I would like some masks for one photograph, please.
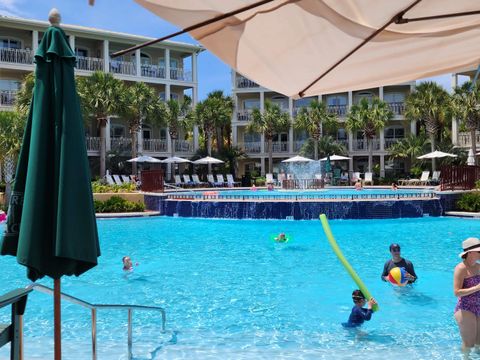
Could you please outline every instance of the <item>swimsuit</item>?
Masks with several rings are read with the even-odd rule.
[[[478,317],[480,317],[480,292],[476,292],[459,298],[454,312],[461,310],[468,311],[474,314]],[[464,279],[462,289],[469,288],[478,285],[480,282],[480,274]]]
[[[370,309],[363,308],[356,306],[354,306],[350,315],[347,323],[342,323],[342,326],[348,328],[356,327],[361,325],[365,321],[369,321],[371,318],[373,311]]]

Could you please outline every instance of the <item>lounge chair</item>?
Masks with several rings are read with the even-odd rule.
[[[432,177],[429,182],[429,184],[434,185],[438,185],[440,181],[440,177],[441,171],[434,171]]]
[[[180,175],[174,175],[175,182],[175,186],[179,187],[183,187],[185,185],[182,181]]]
[[[122,178],[123,183],[134,183],[129,176],[125,175],[121,175],[121,180]]]
[[[208,181],[210,186],[212,187],[223,186],[223,182],[221,183],[220,183],[216,181],[215,180],[213,174],[209,174],[207,175],[207,179]]]
[[[189,174],[183,174],[184,184],[187,186],[192,186],[192,188],[195,184],[191,179]]]
[[[266,176],[266,184],[270,184],[268,183],[275,184],[276,186],[276,181],[274,179],[273,174],[269,173],[267,173]]]
[[[352,185],[353,183],[354,185],[357,181],[362,180],[360,174],[360,172],[353,172],[351,180]]]
[[[401,181],[401,185],[425,185],[427,184],[429,180],[429,176],[430,172],[428,171],[423,171],[420,179],[412,179],[405,181]]]
[[[117,185],[122,185],[123,183],[119,175],[112,175],[112,176],[114,180]]]
[[[373,173],[371,172],[366,172],[365,175],[364,184],[365,186],[367,182],[371,184],[371,185],[375,184],[373,182]]]
[[[234,179],[232,175],[233,174],[228,174],[226,175],[228,187],[234,187],[239,185],[241,183],[239,182],[234,181]]]
[[[114,180],[111,175],[105,175],[105,179],[108,185],[116,185],[115,181]]]
[[[199,178],[197,174],[194,174],[190,177],[192,177],[192,180],[195,186],[204,186],[206,183],[199,180]]]
[[[216,175],[217,177],[217,182],[218,186],[225,186],[229,184],[224,180],[223,174],[218,174]]]

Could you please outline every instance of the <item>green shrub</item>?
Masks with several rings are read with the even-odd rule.
[[[92,192],[95,193],[106,193],[135,192],[136,190],[136,185],[134,184],[111,185],[106,185],[99,181],[94,181],[96,182],[92,182]]]
[[[423,171],[423,169],[421,167],[415,166],[410,169],[410,172],[413,178],[419,178]]]
[[[480,189],[480,180],[477,180],[475,183],[475,188]]]
[[[479,212],[480,210],[480,192],[470,192],[472,193],[468,193],[462,194],[461,198],[457,201],[457,206],[459,210],[469,211],[470,212]]]
[[[255,180],[256,187],[257,186],[264,186],[266,182],[266,178],[264,177],[257,177]]]
[[[113,196],[106,201],[94,200],[95,211],[98,213],[110,213],[133,212],[143,212],[145,209],[145,205],[140,202],[134,202],[128,201],[118,196]]]

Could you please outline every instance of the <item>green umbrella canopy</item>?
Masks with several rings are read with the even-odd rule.
[[[331,172],[332,170],[330,158],[329,154],[327,157],[327,159],[325,165],[325,172]]]
[[[84,130],[74,76],[75,56],[68,43],[66,35],[61,28],[53,26],[47,29],[35,57],[36,64],[34,92],[16,173],[14,188],[10,199],[6,231],[0,244],[0,254],[16,256],[19,263],[27,267],[27,277],[33,281],[46,275],[56,280],[65,275],[79,275],[95,266],[100,253],[85,141]]]

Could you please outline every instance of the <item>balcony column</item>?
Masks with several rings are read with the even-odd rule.
[[[165,51],[165,67],[166,79],[171,79],[170,68],[170,49],[166,48]],[[169,99],[168,97],[167,99]]]
[[[385,155],[381,154],[383,155],[380,155],[380,177],[383,178],[385,177]]]
[[[35,31],[32,31],[32,46],[33,54],[34,56],[38,48],[39,40],[39,34],[37,30],[33,30]]]
[[[385,137],[384,128],[380,130],[380,151],[385,151]]]
[[[194,82],[195,84],[192,89],[192,103],[193,109],[194,109],[198,102],[198,83],[196,77],[196,65],[195,68],[195,77],[193,77]],[[194,125],[193,130],[193,151],[196,152],[199,148],[199,129],[198,125]],[[195,56],[195,65],[196,63],[196,58]],[[196,53],[194,55],[196,56]]]
[[[452,136],[451,134],[453,146],[454,145],[458,145],[458,121],[455,117],[452,120]],[[458,86],[458,75],[454,74],[452,74],[451,81],[451,85],[452,89],[453,89]],[[472,138],[470,144],[472,144]]]
[[[231,76],[232,88],[235,89],[237,88],[236,77],[236,71],[232,69],[231,72]]]
[[[263,115],[264,109],[265,95],[264,91],[261,91],[260,94],[260,111]],[[265,152],[265,137],[263,132],[261,135],[261,154],[264,154]],[[265,164],[265,160],[266,159],[262,158],[262,174],[266,173],[265,172],[264,166]]]
[[[111,117],[109,116],[107,117],[106,126],[106,132],[105,136],[106,142],[106,150],[107,152],[111,151]]]
[[[140,49],[137,49],[135,52],[135,75],[140,77],[141,75],[141,53]]]
[[[238,140],[238,126],[236,124],[232,124],[232,146],[237,146]]]
[[[352,131],[348,131],[348,149],[349,153],[353,152],[353,133]]]
[[[348,105],[347,111],[347,113],[353,104],[353,93],[354,92],[350,91],[348,93],[348,102],[347,107]]]
[[[170,84],[166,84],[165,87],[165,102],[169,101],[171,97],[171,88]]]
[[[197,54],[195,51],[192,55],[192,81],[196,84],[198,84],[197,67]]]
[[[143,154],[143,128],[141,123],[140,128],[137,132],[137,155],[139,154]],[[143,121],[142,122],[143,124]]]
[[[410,131],[412,135],[417,135],[417,121],[415,120],[411,120],[410,123]]]
[[[384,87],[382,86],[380,87],[379,88],[379,99],[383,101],[384,99]]]
[[[110,68],[109,64],[110,62],[109,49],[109,42],[108,40],[104,40],[103,43],[103,71],[107,73],[110,72]]]
[[[73,52],[75,53],[75,36],[73,35],[69,35],[69,44]]]
[[[259,175],[264,176],[265,176],[266,171],[265,166],[265,157],[262,156],[260,160],[261,162],[261,174]]]
[[[294,133],[293,124],[294,120],[293,115],[293,99],[291,98],[290,97],[288,101],[289,103],[289,110],[290,118],[292,121],[292,122],[289,129],[289,135],[288,139],[289,139],[288,147],[288,151],[289,153],[293,153],[294,151]]]

